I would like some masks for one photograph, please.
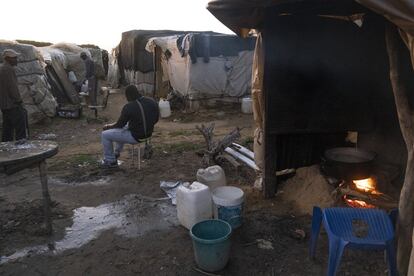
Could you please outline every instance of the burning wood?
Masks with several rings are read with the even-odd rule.
[[[394,200],[390,197],[376,190],[375,180],[371,178],[361,180],[354,180],[352,184],[346,184],[345,182],[336,189],[336,192],[339,197],[345,201],[349,206],[357,208],[376,208],[393,209],[398,207],[398,202]]]
[[[351,199],[350,196],[344,194],[343,199],[349,206],[356,208],[375,208],[377,207],[371,204],[368,204],[368,203],[362,200],[355,199]]]
[[[377,191],[374,190],[376,189],[374,180],[371,178],[366,178],[368,179],[357,180],[353,180],[354,185],[355,183],[356,188],[365,192],[373,193]]]

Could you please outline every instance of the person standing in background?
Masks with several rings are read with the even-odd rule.
[[[11,49],[5,49],[2,54],[3,62],[0,66],[0,107],[3,117],[2,142],[25,139],[28,138],[28,129],[26,111],[23,106],[21,97],[19,92],[17,78],[14,67],[17,66],[17,61],[18,53]]]
[[[94,61],[85,53],[87,52],[83,52],[79,55],[84,62],[85,68],[85,80],[88,80],[88,88],[90,103],[91,106],[97,106],[97,93],[96,89],[97,83],[95,71],[95,66]]]

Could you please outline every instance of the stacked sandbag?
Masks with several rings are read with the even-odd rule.
[[[21,44],[11,41],[0,40],[0,53],[7,49],[12,49],[19,53],[18,62],[16,69],[19,91],[26,109],[28,110],[29,123],[35,123],[40,121],[47,117],[51,117],[55,116],[57,103],[50,90],[50,88],[45,75],[44,62],[42,57],[35,47],[31,45]],[[0,63],[4,62],[3,61],[0,56]]]

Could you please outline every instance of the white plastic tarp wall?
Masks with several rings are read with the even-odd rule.
[[[250,94],[251,90],[251,86],[252,68],[253,61],[254,51],[243,51],[238,53],[240,54],[232,60],[230,68],[227,75],[228,77],[228,84],[226,88],[226,92],[231,96],[235,97],[239,97],[248,94]]]
[[[205,63],[202,58],[197,58],[197,62],[193,64],[189,63],[190,81],[188,89],[188,95],[192,98],[205,98],[219,96],[241,97],[250,93],[251,83],[251,75],[253,56],[253,51],[241,51],[238,56],[230,57],[226,57],[222,56],[218,57],[210,57],[209,62]],[[187,60],[191,59],[187,56],[186,56]]]
[[[109,56],[108,73],[107,80],[109,84],[112,88],[118,88],[119,84],[120,76],[118,61],[117,56],[117,49],[113,49],[110,55]]]
[[[152,71],[147,73],[143,73],[139,71],[128,70],[124,70],[125,79],[128,84],[134,84],[141,92],[142,90],[145,95],[152,95],[154,87],[154,72]]]
[[[53,60],[57,60],[65,69],[68,67],[68,63],[67,59],[65,55],[62,51],[58,49],[54,49],[49,47],[40,47],[36,48],[38,49],[43,57],[44,61],[47,63],[51,63],[53,58]]]
[[[168,76],[171,86],[182,95],[187,96],[191,99],[222,97],[220,96],[240,97],[250,93],[251,81],[251,74],[253,58],[253,51],[246,51],[240,52],[238,56],[228,57],[222,56],[209,58],[209,62],[204,62],[202,58],[197,58],[197,63],[192,63],[188,54],[182,56],[177,47],[177,42],[178,36],[152,38],[147,44],[146,49],[154,53],[155,46],[159,46],[164,53],[168,49],[171,54],[170,58],[163,57],[162,62],[164,75]],[[185,44],[187,39],[184,39],[184,49],[188,49]]]
[[[163,53],[162,58],[163,81],[169,81],[174,90],[184,95],[188,95],[189,85],[189,64],[192,62],[186,57],[182,57],[176,45],[178,36],[171,36],[167,37],[153,38],[148,41],[146,46],[146,50],[150,52],[155,53],[155,47],[157,46],[161,48],[164,54],[168,49],[171,55],[168,59]]]
[[[223,57],[210,57],[209,62],[205,63],[202,58],[198,58],[196,63],[192,64],[189,56],[184,57],[189,61],[189,74],[190,80],[188,89],[187,93],[190,99],[203,98],[213,97],[217,97],[225,94],[227,80],[226,63],[226,59]]]

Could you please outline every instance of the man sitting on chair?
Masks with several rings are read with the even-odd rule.
[[[136,144],[140,142],[140,140],[151,137],[154,126],[158,121],[159,117],[159,111],[157,103],[153,99],[143,96],[133,84],[126,87],[125,94],[128,103],[124,105],[120,116],[117,122],[112,124],[108,124],[103,127],[102,137],[102,142],[104,154],[104,158],[102,161],[102,167],[106,168],[117,167],[117,160],[122,150],[125,143],[132,144]],[[114,151],[113,144],[115,141],[115,149]]]

